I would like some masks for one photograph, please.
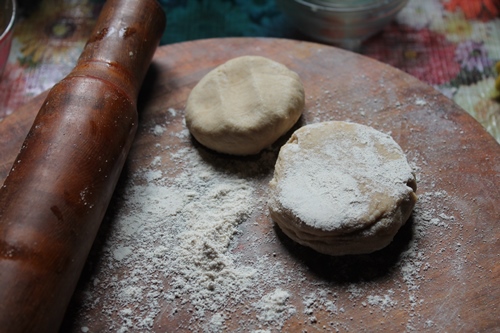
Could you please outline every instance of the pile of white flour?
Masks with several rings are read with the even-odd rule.
[[[227,160],[235,165],[221,168],[222,162],[209,163],[192,144],[180,149],[158,145],[158,156],[154,157],[150,166],[131,175],[113,203],[114,215],[106,221],[106,239],[97,256],[90,257],[96,268],[89,282],[78,292],[83,295],[83,308],[79,309],[75,318],[82,332],[146,332],[150,331],[187,332],[275,332],[286,331],[287,321],[297,317],[305,318],[304,329],[310,326],[317,330],[332,332],[348,330],[354,324],[337,318],[364,309],[369,313],[387,314],[399,306],[414,312],[406,327],[408,332],[428,319],[417,316],[424,300],[419,293],[419,283],[425,280],[425,270],[431,267],[425,249],[421,244],[429,227],[444,231],[453,227],[454,217],[446,215],[446,193],[438,191],[418,194],[420,198],[414,213],[414,237],[393,269],[402,286],[398,289],[374,288],[376,281],[358,282],[342,285],[314,277],[307,266],[287,254],[281,256],[261,249],[280,242],[267,216],[266,197],[263,193],[263,179],[270,179],[276,151],[264,152],[259,162],[244,160]],[[151,132],[156,136],[175,135],[185,142],[190,140],[188,132],[170,133],[157,124]],[[442,200],[442,211],[421,209],[433,200]],[[319,321],[321,312],[328,314],[329,322]],[[252,227],[260,228],[261,233],[249,233]],[[301,290],[306,285],[309,291],[313,285],[316,292]],[[168,327],[160,327],[159,322],[168,323]],[[399,304],[396,299],[405,299],[405,304]],[[99,318],[89,315],[98,311]],[[256,170],[242,172],[247,167]],[[415,162],[421,163],[417,156]]]
[[[109,322],[108,330],[122,332],[152,329],[155,320],[166,307],[171,316],[182,310],[192,313],[193,322],[188,324],[193,330],[220,331],[224,326],[226,314],[220,312],[240,303],[250,304],[248,311],[256,312],[259,325],[268,323],[280,328],[285,319],[294,313],[293,307],[287,306],[287,292],[278,288],[284,281],[279,277],[284,273],[280,265],[269,265],[269,258],[259,257],[247,265],[233,249],[239,236],[239,225],[265,209],[265,202],[256,194],[257,182],[229,172],[219,171],[213,166],[204,162],[195,148],[175,151],[171,158],[182,162],[180,170],[172,170],[177,175],[162,174],[161,157],[156,157],[150,168],[140,171],[129,182],[115,205],[117,214],[112,218],[100,260],[104,269],[97,273],[85,292],[86,298],[85,306],[89,308],[102,307],[103,320]],[[86,318],[82,330],[91,331],[93,318]]]

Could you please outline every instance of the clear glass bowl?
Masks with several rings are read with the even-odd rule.
[[[14,24],[15,18],[16,8],[16,4],[15,0],[0,0],[0,79],[9,55],[11,45],[12,37],[12,32]]]
[[[277,4],[287,15],[299,30],[306,35],[319,41],[340,46],[347,49],[354,50],[358,48],[362,41],[372,36],[383,29],[386,25],[390,23],[398,12],[407,4],[408,0],[276,0]]]

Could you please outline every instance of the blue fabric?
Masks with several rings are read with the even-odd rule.
[[[161,45],[198,39],[224,37],[273,37],[292,38],[295,31],[284,15],[276,5],[274,0],[158,0],[167,14],[168,26],[161,40]]]

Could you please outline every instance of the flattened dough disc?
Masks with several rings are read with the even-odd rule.
[[[295,131],[289,141],[281,148],[276,165],[274,176],[270,183],[270,193],[269,208],[272,217],[280,227],[290,238],[319,252],[332,255],[369,253],[387,246],[392,240],[398,230],[407,220],[416,202],[416,179],[401,148],[390,136],[365,125],[336,121],[331,121],[307,125]]]
[[[185,114],[187,126],[196,140],[207,147],[219,152],[236,155],[247,155],[256,154],[271,144],[288,131],[296,122],[302,113],[304,106],[304,88],[298,75],[282,64],[261,56],[242,56],[230,60],[216,68],[203,77],[191,92],[187,101]]]

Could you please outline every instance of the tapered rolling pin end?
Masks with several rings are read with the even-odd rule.
[[[95,28],[73,71],[52,88],[38,113],[17,157],[0,191],[0,332],[57,332],[113,193],[137,128],[137,95],[165,27],[165,15],[156,0],[108,0],[103,7]]]

